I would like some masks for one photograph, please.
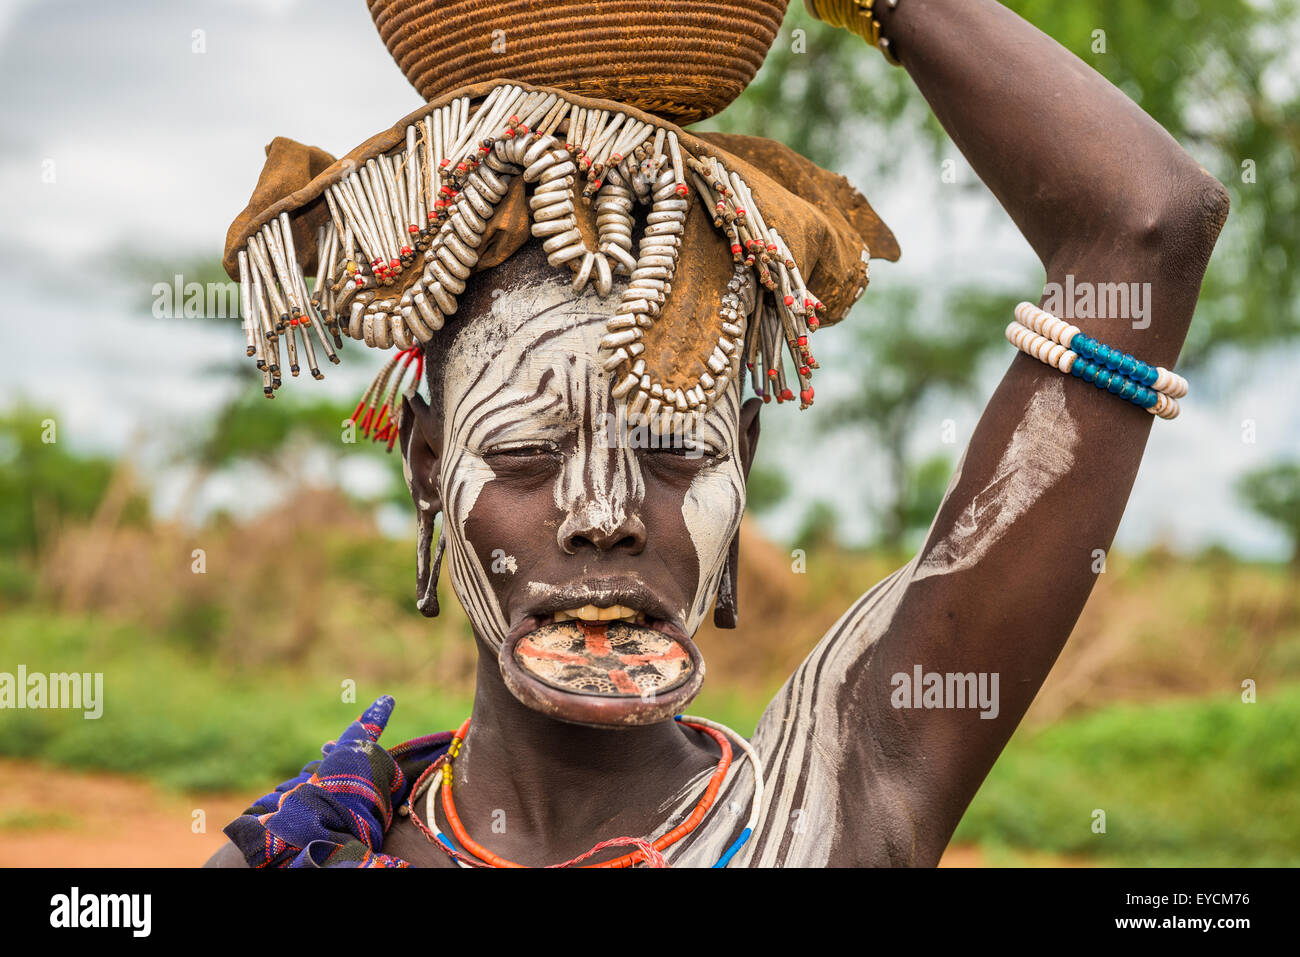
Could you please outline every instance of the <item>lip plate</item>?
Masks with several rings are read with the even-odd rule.
[[[498,654],[499,668],[506,687],[525,705],[543,714],[569,723],[602,728],[624,728],[648,725],[670,719],[697,695],[703,682],[705,668],[702,656],[693,642],[676,628],[661,622],[659,628],[651,629],[672,639],[685,651],[691,663],[691,672],[683,682],[664,693],[650,696],[575,693],[552,686],[522,668],[515,659],[515,648],[523,638],[539,630],[540,618],[530,616],[519,623],[507,637]]]

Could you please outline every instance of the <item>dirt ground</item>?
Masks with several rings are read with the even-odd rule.
[[[255,795],[191,795],[167,791],[128,776],[100,773],[83,773],[27,761],[0,759],[0,867],[187,867],[200,865],[227,840],[220,830],[246,807]],[[984,867],[983,854],[974,846],[949,847],[940,867]]]
[[[133,867],[183,867],[201,864],[227,840],[220,830],[246,807],[255,795],[189,795],[166,791],[126,776],[98,773],[82,773],[26,761],[0,759],[0,867],[82,866]]]

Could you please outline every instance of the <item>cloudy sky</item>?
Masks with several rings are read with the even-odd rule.
[[[280,134],[342,154],[422,103],[383,49],[362,0],[38,0],[0,0],[0,86],[9,91],[0,121],[0,278],[8,306],[0,323],[0,406],[25,398],[56,409],[63,440],[89,448],[134,448],[140,436],[184,430],[229,395],[231,380],[210,368],[244,352],[238,325],[199,319],[154,319],[149,313],[149,285],[201,260],[219,258],[227,226],[247,201],[262,165],[264,144]],[[1260,357],[1225,357],[1195,379],[1193,395],[1176,423],[1157,423],[1119,538],[1120,546],[1139,547],[1158,541],[1186,549],[1221,541],[1253,557],[1282,557],[1283,540],[1235,502],[1231,485],[1242,472],[1300,449],[1300,385],[1292,371],[1300,353],[1292,348]],[[843,172],[858,183],[899,237],[905,255],[899,264],[875,263],[874,282],[921,277],[937,288],[976,271],[1017,278],[1034,274],[1031,252],[980,190],[956,192],[941,182],[930,156],[903,154],[888,183],[864,182],[852,158],[875,144],[849,142]],[[798,475],[801,489],[838,505],[849,541],[869,534],[873,483],[881,476],[868,446],[818,446],[810,456],[820,467]],[[1010,355],[988,366],[979,401],[925,410],[914,444],[918,454],[947,450],[955,459]],[[294,382],[290,386],[342,397],[355,394],[380,361],[353,348],[343,366],[329,369],[326,383]],[[853,354],[823,346],[820,397],[853,373]],[[772,410],[763,427],[778,440],[763,450],[769,464],[780,464],[781,439],[802,428],[793,410]],[[798,510],[788,508],[767,520],[772,534],[784,536],[798,523]],[[954,418],[960,441],[955,449],[940,445],[941,423]],[[155,278],[123,264],[141,259],[158,263]],[[1256,422],[1256,442],[1242,442],[1244,420]]]

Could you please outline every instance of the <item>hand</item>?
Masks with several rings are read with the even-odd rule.
[[[386,695],[372,703],[336,740],[322,747],[322,759],[309,763],[301,773],[255,803],[248,811],[224,829],[251,867],[316,867],[320,866],[405,867],[407,863],[377,852],[394,812],[410,785],[390,754],[377,744],[396,702]]]

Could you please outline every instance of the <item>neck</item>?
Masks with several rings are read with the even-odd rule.
[[[531,710],[512,696],[501,679],[495,656],[481,646],[471,727],[455,769],[453,790],[458,813],[471,837],[497,853],[525,864],[551,863],[582,853],[600,840],[625,834],[644,836],[659,828],[683,787],[695,776],[716,766],[717,755],[703,737],[671,720],[640,728],[598,729],[565,723]]]

